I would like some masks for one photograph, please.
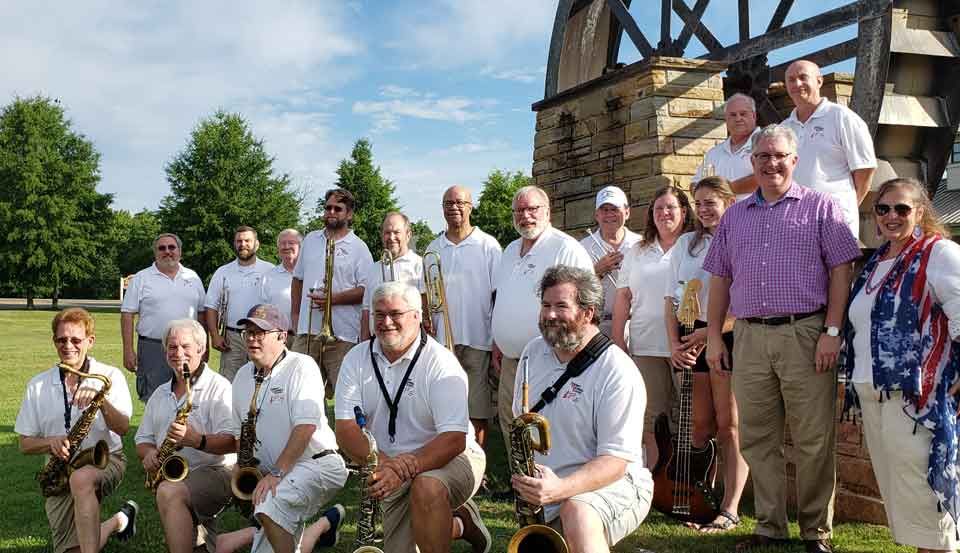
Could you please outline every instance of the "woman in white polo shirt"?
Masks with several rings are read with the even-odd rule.
[[[646,467],[654,467],[658,457],[654,433],[654,423],[657,416],[670,410],[674,390],[670,364],[670,350],[665,329],[663,295],[670,269],[671,250],[681,234],[691,229],[691,212],[689,200],[684,192],[673,186],[657,189],[648,208],[643,240],[632,247],[625,256],[619,276],[613,318],[613,341],[632,356],[645,382],[648,398],[644,419],[644,442]],[[623,330],[629,318],[629,349]]]

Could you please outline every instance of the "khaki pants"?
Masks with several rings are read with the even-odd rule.
[[[497,395],[498,421],[505,444],[505,452],[509,460],[510,454],[510,428],[514,417],[512,408],[515,388],[515,381],[518,365],[518,359],[510,358],[503,356],[501,362],[501,369]]]
[[[221,352],[220,363],[220,374],[232,382],[239,368],[249,361],[245,342],[241,337],[240,332],[227,329],[225,341],[229,347],[229,351]]]
[[[71,549],[78,548],[79,544],[74,518],[74,503],[73,496],[69,493],[60,496],[48,497],[45,501],[45,509],[52,532],[51,546],[55,553],[63,553]],[[126,459],[122,452],[111,453],[107,467],[102,471],[97,483],[97,498],[100,502],[118,488],[123,478],[126,466]]]
[[[488,375],[488,371],[491,353],[463,345],[456,345],[454,350],[455,354],[468,377],[468,411],[470,419],[488,419],[493,415],[490,383]]]
[[[802,539],[808,540],[829,538],[832,532],[833,504],[836,485],[835,444],[835,407],[837,392],[836,368],[818,374],[815,370],[815,353],[825,317],[818,315],[780,326],[770,326],[738,320],[734,328],[733,387],[740,414],[740,448],[752,474],[757,522],[755,533],[773,538],[788,538],[784,445],[784,423],[789,423],[792,438],[797,477],[798,519]]]
[[[484,473],[486,461],[483,451],[476,445],[468,445],[465,451],[453,459],[448,464],[441,468],[422,473],[414,479],[429,478],[439,480],[447,490],[451,512],[461,506],[473,496],[480,484]],[[411,483],[407,482],[383,501],[384,552],[393,553],[414,553],[418,551],[414,540],[409,501],[409,492]]]
[[[669,363],[669,358],[649,356],[631,356],[643,379],[647,395],[647,401],[644,416],[643,432],[647,434],[653,434],[655,422],[658,416],[662,414],[670,414],[669,421],[675,421],[678,417],[674,416],[673,408],[678,396],[674,378],[674,372]]]
[[[321,351],[321,342],[315,334],[310,340],[309,353],[307,350],[308,334],[296,335],[293,351],[311,356],[317,363],[321,370],[325,385],[327,399],[332,399],[335,389],[341,363],[347,352],[357,344],[337,339],[326,344]]]

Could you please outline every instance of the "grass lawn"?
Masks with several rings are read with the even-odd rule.
[[[11,332],[0,345],[0,371],[7,380],[0,389],[0,465],[3,471],[3,493],[9,493],[0,510],[0,551],[47,551],[49,531],[39,490],[33,476],[43,462],[41,456],[25,456],[19,453],[13,427],[25,385],[32,376],[50,367],[57,357],[51,343],[50,322],[54,313],[47,311],[35,312],[0,310],[0,324]],[[109,543],[104,551],[156,552],[164,550],[163,535],[153,498],[143,487],[144,472],[136,457],[133,439],[144,406],[134,397],[134,413],[131,428],[124,440],[128,469],[121,488],[105,501],[103,513],[113,513],[126,498],[134,498],[142,506],[137,537],[128,544]],[[749,533],[755,523],[750,517],[732,534],[720,536],[703,536],[688,530],[658,514],[652,514],[636,533],[619,544],[614,550],[623,553],[645,549],[661,553],[732,551],[737,539]],[[861,524],[837,524],[835,541],[839,552],[908,552],[912,549],[892,545],[887,528]],[[95,313],[98,331],[92,355],[102,361],[119,367],[123,363],[119,329],[119,314],[115,312]],[[511,503],[499,503],[480,500],[479,505],[495,541],[492,551],[503,551],[515,528]],[[354,519],[357,502],[356,482],[352,478],[336,500],[346,505],[348,522]],[[489,456],[494,474],[504,474],[502,444],[499,435],[495,434],[490,439],[492,450]],[[352,552],[353,525],[347,523],[339,546],[331,551]],[[229,512],[223,516],[223,528],[230,529],[239,528],[243,522],[235,513]],[[798,541],[793,547],[774,551],[802,552],[804,547]],[[456,552],[470,551],[465,544],[459,543],[453,547]],[[134,391],[134,383],[128,372],[128,387]],[[791,528],[794,536],[798,535],[795,523]],[[51,405],[50,409],[62,409],[60,405]],[[216,354],[211,365],[217,366]]]

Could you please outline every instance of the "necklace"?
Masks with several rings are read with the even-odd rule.
[[[865,290],[868,295],[871,295],[884,285],[888,278],[893,272],[895,268],[899,266],[901,260],[913,241],[912,239],[903,246],[891,265],[887,270],[880,281],[874,284],[873,279],[878,267],[883,261],[878,261],[871,270],[867,278],[865,285]]]

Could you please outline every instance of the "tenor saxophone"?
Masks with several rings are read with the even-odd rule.
[[[253,494],[261,478],[261,473],[257,467],[260,463],[259,459],[255,457],[255,450],[258,443],[256,427],[257,418],[259,410],[256,404],[257,397],[261,386],[264,381],[264,374],[259,370],[255,375],[255,384],[247,415],[241,426],[238,448],[237,463],[237,469],[231,480],[231,489],[242,510],[251,502]]]
[[[358,511],[357,530],[355,542],[356,548],[352,553],[383,553],[382,550],[372,545],[376,538],[376,522],[380,507],[379,501],[370,496],[368,487],[370,480],[378,465],[378,450],[376,440],[366,428],[365,416],[360,406],[354,406],[355,417],[363,435],[367,440],[369,451],[366,459],[358,472],[360,478],[359,483],[360,502]]]
[[[81,444],[87,436],[98,413],[111,387],[111,380],[103,375],[78,371],[60,362],[57,367],[62,371],[77,375],[82,378],[93,378],[102,382],[102,388],[94,397],[67,434],[68,448],[67,461],[56,456],[51,456],[47,463],[35,476],[40,485],[42,496],[47,497],[63,495],[69,491],[69,476],[76,470],[87,465],[92,465],[102,470],[108,465],[110,452],[106,441],[100,440],[92,447],[78,451]]]
[[[176,453],[181,448],[176,441],[167,436],[158,450],[157,459],[159,466],[158,470],[147,472],[145,487],[155,492],[161,481],[165,480],[173,482],[178,482],[186,478],[189,471],[188,461],[182,456]],[[189,414],[192,409],[192,392],[190,382],[190,373],[188,365],[184,363],[182,372],[186,388],[184,405],[177,411],[174,423],[181,425],[186,424]]]

